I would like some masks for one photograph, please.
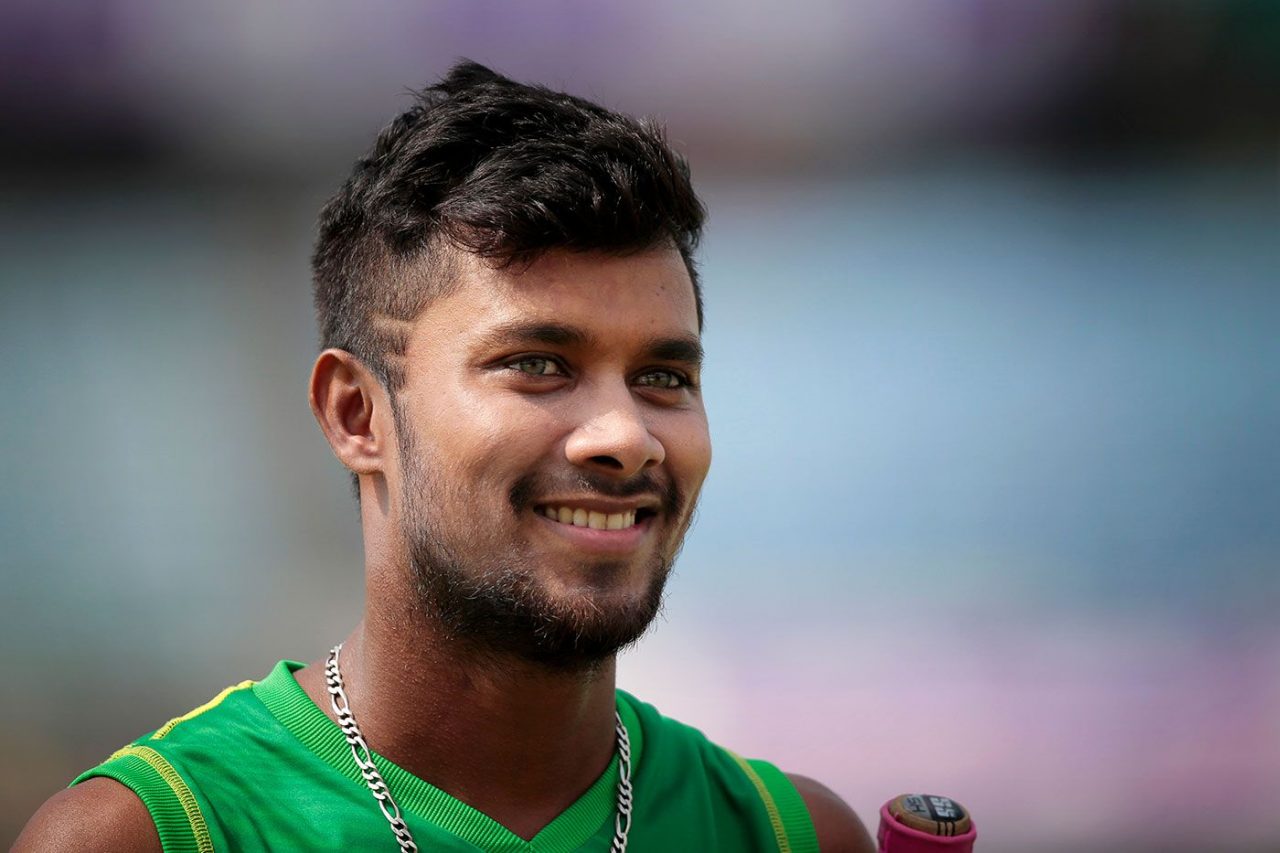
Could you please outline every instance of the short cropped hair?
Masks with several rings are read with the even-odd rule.
[[[477,63],[462,60],[437,84],[415,94],[415,104],[381,131],[370,151],[356,162],[351,176],[322,209],[312,263],[314,291],[322,348],[341,348],[360,358],[392,393],[404,380],[397,358],[407,343],[397,324],[378,323],[378,319],[413,320],[434,297],[449,291],[450,253],[462,249],[501,265],[529,262],[552,248],[625,254],[672,244],[680,253],[693,281],[699,326],[703,317],[701,293],[693,257],[706,213],[692,187],[687,161],[671,149],[660,126],[605,109],[586,100],[540,86],[517,83]]]

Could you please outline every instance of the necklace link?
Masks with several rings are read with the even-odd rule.
[[[332,709],[339,719],[339,726],[351,750],[355,762],[384,816],[388,821],[402,853],[415,853],[418,849],[396,803],[372,759],[371,752],[357,725],[344,690],[337,658],[343,645],[340,643],[331,650],[325,670],[327,688],[330,695]]]
[[[385,818],[389,823],[402,853],[415,853],[418,849],[396,803],[375,764],[371,752],[356,722],[344,690],[338,659],[342,646],[340,642],[330,652],[325,668],[326,683],[332,708],[338,719],[339,726],[351,750],[354,760]],[[632,820],[633,791],[631,779],[631,759],[628,733],[619,713],[615,710],[618,764],[617,809],[615,817],[615,832],[610,853],[625,853]]]

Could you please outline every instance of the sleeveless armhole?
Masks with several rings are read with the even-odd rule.
[[[126,786],[140,798],[152,816],[164,853],[213,853],[214,847],[208,828],[195,796],[177,771],[160,754],[150,747],[131,745],[118,751],[102,764],[85,772],[72,781],[71,787],[93,777],[110,778]]]
[[[774,831],[780,853],[818,853],[819,848],[815,829],[803,798],[788,777],[771,763],[757,759],[745,759],[726,749],[756,789],[763,803]]]
[[[155,749],[146,745],[149,741],[161,741],[181,724],[197,717],[217,707],[232,694],[253,687],[254,681],[244,681],[223,690],[208,702],[170,721],[150,735],[117,751],[106,761],[75,778],[69,787],[93,777],[111,778],[132,790],[142,801],[151,815],[165,853],[214,853],[214,844],[197,798],[179,772]]]

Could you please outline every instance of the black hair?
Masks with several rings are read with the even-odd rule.
[[[403,352],[406,340],[377,319],[413,320],[433,297],[449,289],[449,251],[464,250],[501,264],[532,261],[547,250],[600,251],[623,254],[670,244],[681,253],[693,282],[699,325],[702,321],[702,299],[693,258],[706,212],[693,190],[687,162],[668,145],[662,128],[544,86],[519,84],[477,63],[463,60],[437,84],[415,94],[415,104],[385,127],[337,194],[322,209],[312,264],[321,346],[345,349],[360,358],[393,393],[403,382],[402,372],[388,356]]]

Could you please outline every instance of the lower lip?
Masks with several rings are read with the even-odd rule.
[[[554,532],[584,550],[603,553],[616,553],[632,551],[637,547],[651,527],[653,515],[638,521],[628,528],[613,530],[577,526],[554,521],[542,514],[535,513],[536,517]]]

